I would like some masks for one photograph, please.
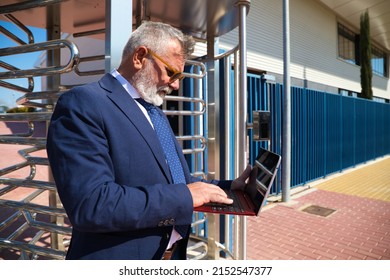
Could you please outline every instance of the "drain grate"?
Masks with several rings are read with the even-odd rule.
[[[312,214],[324,217],[326,217],[330,215],[336,211],[335,209],[328,208],[316,205],[311,205],[301,210],[301,211]]]

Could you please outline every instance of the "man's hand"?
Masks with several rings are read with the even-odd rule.
[[[233,200],[227,197],[226,193],[219,187],[215,185],[202,182],[196,182],[187,185],[191,193],[193,199],[193,203],[194,207],[202,206],[203,204],[211,202],[227,204],[232,204]],[[231,187],[233,189],[238,189],[245,190],[246,182],[251,173],[252,168],[251,165],[248,165],[241,175],[232,182]]]
[[[196,207],[201,206],[206,203],[213,202],[227,204],[232,204],[233,200],[227,197],[226,193],[218,186],[215,185],[202,182],[197,182],[189,184],[188,183],[188,187],[191,193],[193,200],[193,206]]]
[[[231,185],[231,189],[238,190],[236,189],[243,190],[246,188],[247,180],[249,177],[251,173],[252,168],[251,165],[247,165],[246,169],[243,172],[240,176],[233,181]]]

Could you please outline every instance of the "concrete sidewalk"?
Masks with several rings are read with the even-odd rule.
[[[299,260],[314,260],[319,259],[324,260],[343,259],[366,260],[370,259],[379,260],[390,260],[390,157],[385,157],[372,162],[322,180],[313,183],[300,193],[292,196],[290,202],[286,203],[277,202],[267,205],[258,218],[248,218],[247,241],[247,259],[286,260],[290,259]]]

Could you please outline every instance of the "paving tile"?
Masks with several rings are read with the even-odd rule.
[[[309,192],[301,194],[296,198],[292,197],[293,204],[274,203],[273,207],[267,208],[260,214],[261,218],[253,217],[248,219],[248,229],[247,244],[248,248],[254,245],[253,240],[263,249],[253,256],[248,252],[248,259],[298,259],[322,259],[326,260],[333,259],[354,260],[375,259],[390,260],[390,202],[389,194],[390,186],[390,158],[388,157],[376,161],[370,164],[325,180],[311,188]],[[308,205],[317,205],[337,210],[328,217],[322,217],[300,211]],[[287,249],[287,252],[282,250],[268,250],[277,246]],[[270,232],[279,238],[264,238]],[[365,192],[360,190],[364,188],[369,188]],[[270,247],[269,242],[275,242]],[[373,172],[379,173],[377,177]],[[370,190],[378,187],[378,190]],[[374,182],[372,176],[376,177]]]

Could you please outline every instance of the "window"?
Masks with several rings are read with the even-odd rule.
[[[342,24],[338,22],[338,57],[348,62],[356,65],[360,65],[359,52],[359,35],[355,33],[351,30]],[[382,50],[376,46],[372,44],[371,46],[372,54],[372,60],[371,58],[373,74],[374,73],[383,77],[389,77],[388,69],[387,56],[386,52]]]
[[[353,64],[358,64],[358,35],[353,32],[343,25],[339,23],[338,24],[338,55],[340,58]]]
[[[373,102],[374,101],[381,103],[389,103],[389,99],[388,99],[377,97],[374,96],[373,98]]]
[[[374,73],[383,77],[387,77],[388,76],[387,69],[387,57],[386,53],[375,46],[372,46],[372,58],[371,60],[373,73]]]
[[[356,92],[355,92],[348,90],[339,88],[339,93],[340,95],[345,96],[358,97],[358,93]]]

